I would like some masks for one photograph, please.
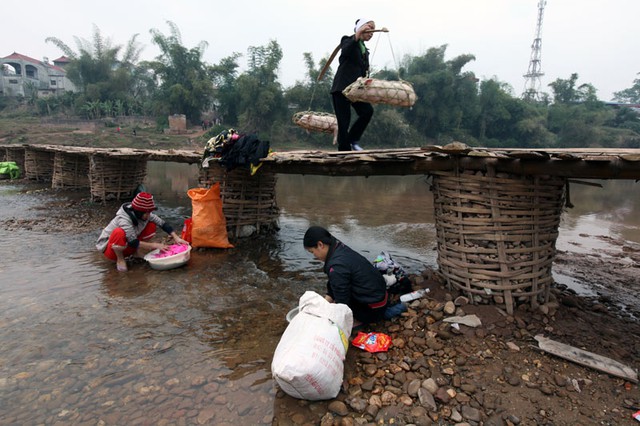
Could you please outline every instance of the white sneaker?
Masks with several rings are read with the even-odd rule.
[[[352,144],[351,145],[351,149],[354,151],[361,151],[364,149],[357,144],[358,143],[354,143]]]

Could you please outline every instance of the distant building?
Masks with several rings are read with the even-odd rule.
[[[73,92],[77,91],[75,86],[66,76],[65,66],[69,63],[69,59],[63,56],[53,61],[52,65],[46,57],[41,61],[15,52],[10,55],[0,59],[0,66],[2,73],[0,81],[0,95],[9,96],[28,96],[32,90],[36,90],[39,97],[54,96],[58,96],[67,91]]]
[[[635,113],[640,115],[640,104],[619,103],[613,102],[605,102],[605,104],[614,108],[627,108],[631,109]]]

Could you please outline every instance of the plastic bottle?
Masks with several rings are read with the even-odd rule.
[[[400,296],[400,301],[403,302],[409,302],[425,296],[429,291],[429,289],[421,289],[408,293],[404,294]]]

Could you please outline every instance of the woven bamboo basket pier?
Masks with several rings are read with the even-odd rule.
[[[220,194],[223,204],[223,210],[226,220],[229,236],[236,239],[254,232],[260,233],[274,229],[277,225],[279,210],[277,206],[275,190],[277,179],[276,174],[259,170],[252,176],[249,170],[242,168],[235,168],[229,171],[217,163],[211,162],[209,167],[200,169],[199,182],[201,187],[208,188],[216,182],[220,182]]]
[[[45,150],[36,150],[38,149],[26,148],[24,154],[24,175],[26,179],[44,182],[51,182],[53,173],[54,152]]]
[[[564,200],[565,179],[558,177],[513,175],[504,173],[494,173],[490,168],[488,172],[433,172],[433,186],[439,270],[449,287],[461,290],[475,303],[488,303],[503,304],[510,315],[516,305],[528,302],[533,307],[547,302],[552,281],[552,265],[556,251],[555,246]]]
[[[87,154],[73,153],[59,151],[55,153],[54,160],[52,182],[52,188],[59,188],[78,189],[90,187],[89,176],[89,157]]]
[[[23,176],[24,176],[25,156],[25,150],[24,146],[17,146],[13,147],[5,147],[5,161],[11,162],[15,162],[20,169]]]
[[[89,178],[90,184],[91,200],[102,202],[113,199],[120,200],[125,200],[133,198],[136,188],[143,183],[146,175],[147,167],[147,156],[139,156],[123,157],[104,155],[91,155],[89,163]]]
[[[24,146],[18,145],[14,146],[6,146],[2,148],[4,155],[4,159],[1,161],[11,161],[15,163],[20,169],[20,175],[24,177],[24,150],[25,152]]]

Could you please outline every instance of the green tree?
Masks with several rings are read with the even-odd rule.
[[[330,91],[332,83],[332,74],[329,69],[322,79],[318,82],[318,76],[329,58],[325,58],[316,64],[311,53],[305,52],[303,55],[306,71],[305,79],[302,81],[298,81],[291,87],[286,90],[285,97],[287,104],[295,107],[299,110],[308,110],[333,113],[333,109]]]
[[[614,93],[614,100],[621,103],[638,104],[640,103],[640,79],[636,78],[632,87]]]
[[[237,126],[238,122],[239,99],[238,99],[236,82],[239,67],[238,60],[242,54],[234,52],[232,55],[222,59],[219,63],[208,68],[208,74],[214,85],[214,99],[213,106],[218,115],[225,124],[232,126]]]
[[[606,107],[604,103],[598,100],[595,87],[590,84],[576,85],[579,77],[577,73],[573,73],[569,79],[557,79],[548,85],[552,88],[554,103],[549,107],[548,118],[548,129],[557,134],[559,145],[565,147],[588,147],[611,146],[612,140],[605,124],[613,118],[614,114],[612,110]]]
[[[598,104],[599,102],[596,94],[596,90],[594,86],[588,83],[586,83],[576,87],[577,81],[579,77],[577,73],[573,73],[570,78],[565,80],[559,78],[549,84],[553,92],[553,99],[554,103],[561,103],[565,104],[578,103],[585,103]]]
[[[47,37],[45,41],[55,44],[70,60],[67,70],[67,76],[82,92],[84,99],[79,103],[95,101],[120,100],[124,102],[128,101],[133,88],[136,84],[134,71],[142,49],[137,41],[138,33],[131,37],[124,50],[122,45],[114,45],[110,39],[103,37],[98,27],[94,25],[94,29],[92,42],[74,36],[78,51],[76,52],[61,40],[55,37]]]
[[[482,81],[480,86],[479,105],[480,110],[478,122],[478,138],[483,141],[487,138],[503,136],[506,130],[505,128],[512,118],[507,106],[508,103],[512,97],[505,91],[505,84],[493,79]]]
[[[494,78],[482,82],[480,86],[478,123],[477,128],[477,136],[481,143],[487,146],[538,147],[553,146],[555,142],[555,136],[546,129],[546,107],[541,104],[533,104],[513,96],[509,85],[501,82]]]
[[[159,86],[155,99],[155,111],[157,115],[166,116],[173,114],[185,114],[188,120],[195,124],[200,122],[202,113],[210,108],[213,98],[214,90],[212,82],[208,75],[207,67],[201,58],[208,44],[203,40],[196,47],[189,49],[183,46],[180,32],[177,26],[171,21],[167,21],[170,31],[170,35],[165,35],[156,29],[151,29],[152,41],[161,49],[161,54],[157,56],[155,61],[145,63],[144,66],[149,69]]]
[[[249,66],[248,71],[239,76],[236,81],[238,89],[239,107],[239,126],[247,131],[254,132],[260,131],[270,134],[274,123],[283,122],[286,116],[286,106],[284,100],[282,87],[277,78],[277,72],[282,56],[282,51],[277,41],[271,40],[267,46],[252,47],[248,48]]]
[[[477,112],[477,85],[475,77],[471,72],[462,72],[462,68],[476,58],[472,55],[461,55],[449,61],[445,61],[446,44],[436,48],[430,48],[424,55],[416,57],[406,57],[403,61],[402,68],[405,79],[411,82],[418,98],[416,104],[405,112],[405,116],[410,124],[416,128],[420,134],[432,138],[439,138],[446,135],[459,134],[474,123]]]

